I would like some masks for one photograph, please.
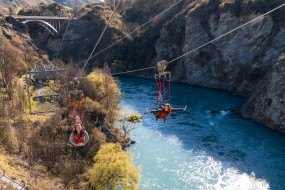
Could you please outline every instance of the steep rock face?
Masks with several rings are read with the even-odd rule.
[[[285,56],[281,54],[279,61],[272,67],[271,71],[266,74],[258,83],[246,104],[242,106],[241,112],[244,117],[251,119],[260,123],[264,124],[274,130],[281,131],[279,132],[285,133],[285,89],[284,73],[285,71]]]
[[[274,66],[282,52],[285,50],[285,23],[279,18],[282,13],[265,16],[226,36],[197,50],[194,49],[208,42],[259,16],[272,8],[277,7],[281,2],[269,5],[259,6],[261,2],[253,3],[247,0],[226,4],[222,1],[197,1],[190,4],[184,11],[179,13],[166,24],[161,31],[160,39],[156,42],[156,50],[159,58],[170,61],[178,57],[174,54],[179,51],[179,55],[188,54],[168,65],[174,70],[174,76],[177,80],[196,85],[232,91],[236,94],[250,97],[248,101],[242,108],[241,113],[244,116],[279,131],[284,132],[285,126],[284,120],[285,118],[281,108],[283,103],[284,98],[281,94],[285,87],[275,82],[282,81],[281,66]],[[180,25],[185,21],[185,29]],[[277,84],[280,92],[276,92]],[[267,106],[269,100],[271,106]]]

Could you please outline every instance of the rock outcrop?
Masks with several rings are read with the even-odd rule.
[[[285,133],[285,82],[284,78],[285,68],[285,56],[281,55],[277,63],[271,67],[269,72],[267,72],[263,78],[259,80],[245,105],[242,106],[241,112],[244,117],[248,118],[263,124],[269,127],[274,130],[281,131],[279,132]]]
[[[267,16],[262,17],[254,22],[196,51],[190,53],[174,62],[170,66],[175,70],[174,76],[177,80],[196,85],[207,87],[227,90],[239,95],[249,97],[248,102],[242,107],[241,114],[245,117],[254,120],[271,128],[285,133],[284,112],[283,107],[285,87],[282,82],[285,78],[283,74],[283,57],[279,61],[280,55],[285,51],[285,22],[280,19],[285,10],[279,10]],[[156,44],[156,49],[159,59],[164,59],[171,60],[177,57],[174,52],[178,52],[182,55],[220,36],[274,8],[283,3],[281,2],[268,3],[244,1],[228,3],[224,1],[197,1],[192,3],[183,11],[179,13],[173,18],[162,28],[160,37]]]

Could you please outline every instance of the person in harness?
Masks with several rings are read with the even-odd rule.
[[[69,138],[69,142],[73,145],[79,147],[85,146],[89,140],[89,136],[87,132],[84,128],[85,127],[82,127],[80,123],[77,123],[73,129],[71,134]]]
[[[187,107],[186,105],[184,108],[172,108],[172,106],[168,103],[164,104],[166,105],[161,106],[161,109],[152,110],[148,110],[147,108],[146,113],[153,113],[156,119],[156,121],[159,119],[163,119],[165,123],[166,120],[171,114],[173,112],[185,111]]]
[[[166,60],[162,60],[157,63],[156,68],[156,73],[154,76],[157,89],[156,92],[156,109],[154,110],[149,110],[147,107],[145,114],[148,113],[153,113],[156,119],[156,121],[159,119],[163,119],[165,123],[167,118],[171,115],[172,112],[185,111],[187,107],[186,105],[184,108],[173,108],[170,104],[170,88],[171,72],[165,70],[168,64]],[[168,81],[165,83],[169,85],[166,86],[164,81]],[[164,92],[164,96],[163,97],[162,92]],[[161,104],[164,103],[164,105]]]

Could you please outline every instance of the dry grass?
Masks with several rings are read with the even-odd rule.
[[[55,189],[64,189],[62,184],[60,183],[60,179],[58,178],[51,178],[49,173],[46,170],[44,166],[38,164],[38,165],[31,166],[26,162],[21,159],[17,156],[12,156],[8,155],[6,151],[2,148],[0,150],[0,169],[6,170],[5,171],[6,175],[15,180],[19,182],[23,182],[29,187],[31,187],[28,189],[37,189],[39,188],[44,190]]]
[[[13,36],[11,40],[11,43],[16,46],[22,46],[26,44],[19,38],[15,36]]]

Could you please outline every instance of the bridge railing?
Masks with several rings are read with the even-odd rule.
[[[1,169],[0,170],[0,181],[3,181],[9,185],[10,185],[15,188],[20,190],[24,190],[27,188],[25,188],[26,186],[24,182],[19,182],[9,177],[5,174],[5,170]],[[1,183],[0,185],[0,190],[1,188]]]

